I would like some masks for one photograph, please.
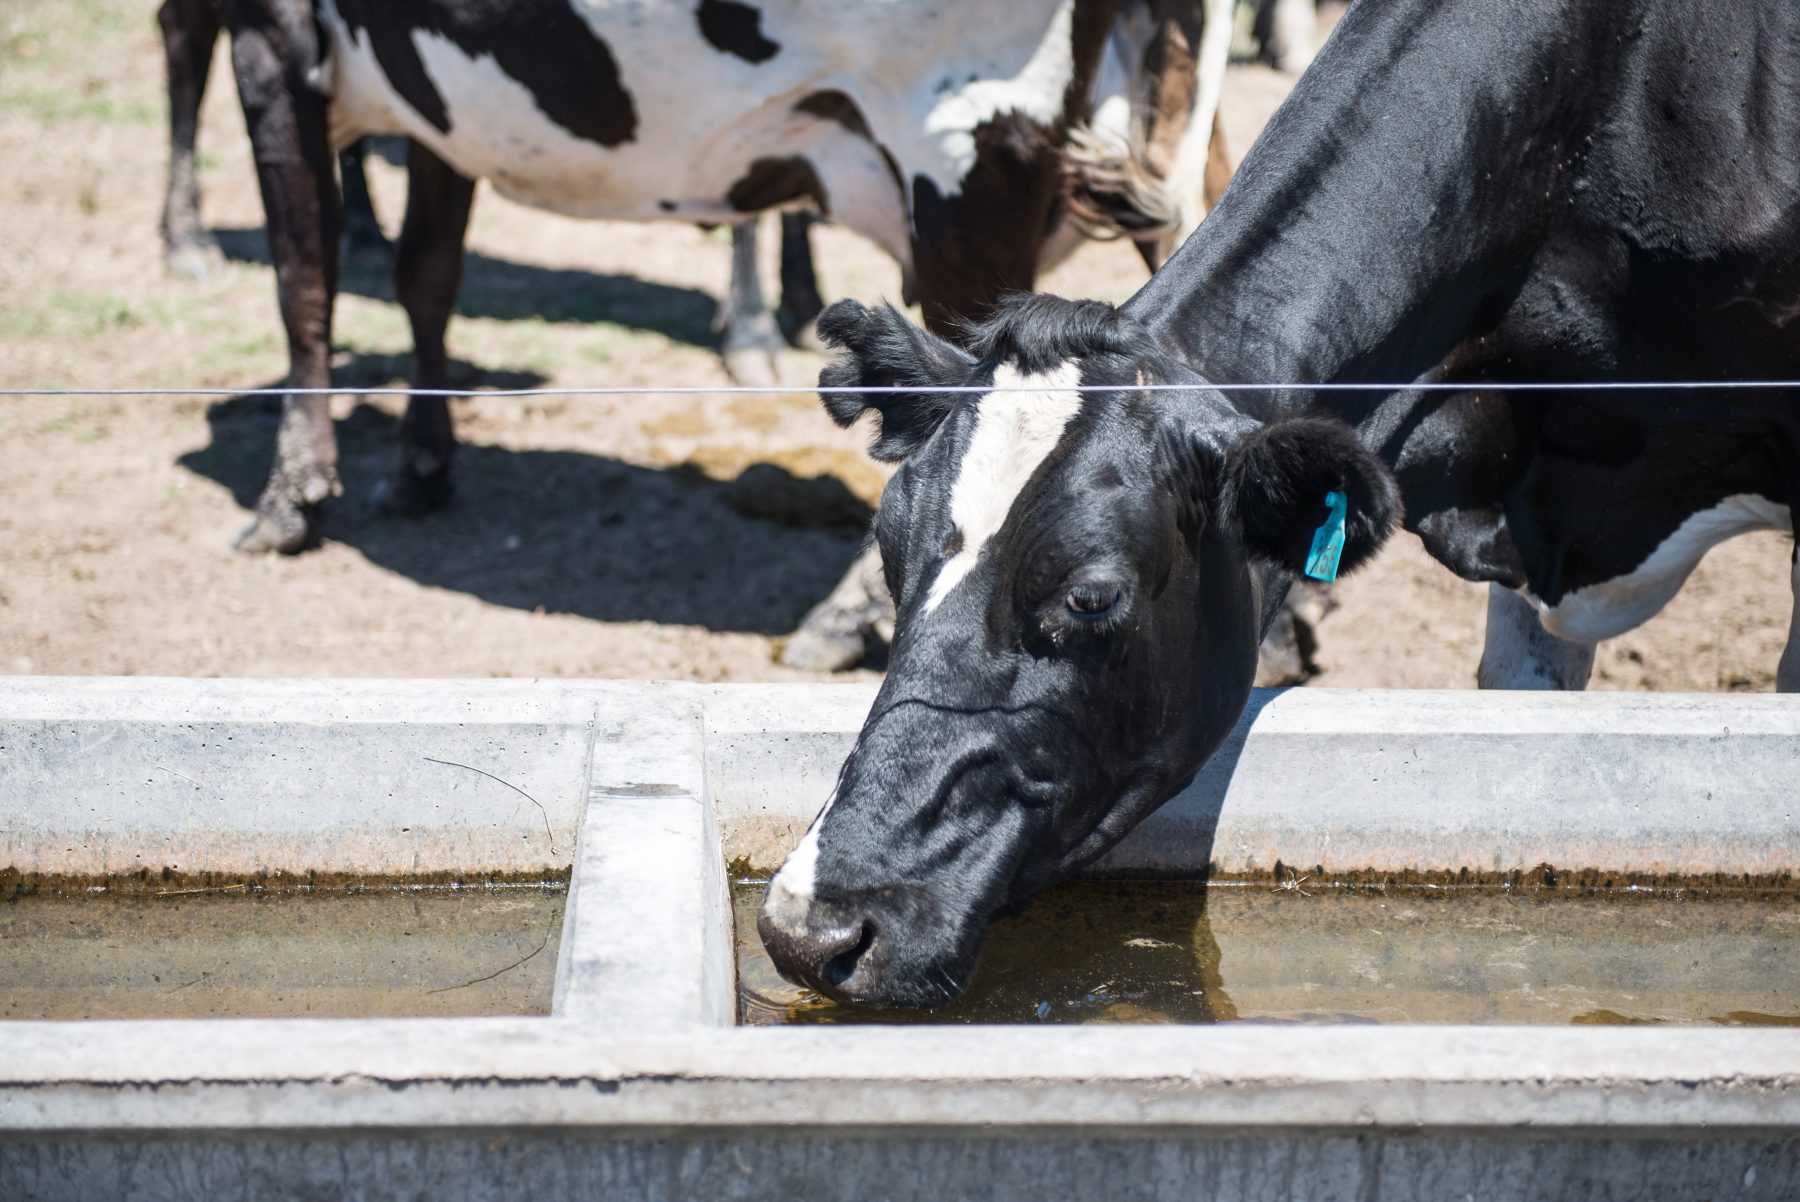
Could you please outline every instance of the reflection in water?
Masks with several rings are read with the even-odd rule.
[[[762,883],[735,885],[741,1020],[746,1023],[1060,1023],[1365,1022],[1800,1025],[1800,907],[1793,898],[1684,900],[1672,895],[1515,892],[1482,889],[1298,890],[1171,883],[1069,883],[1047,891],[1024,913],[996,922],[971,990],[954,1004],[929,1013],[837,1005],[778,978],[754,931]]]

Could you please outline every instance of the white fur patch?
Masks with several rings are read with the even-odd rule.
[[[1062,0],[1039,35],[1029,59],[1010,77],[982,76],[937,97],[924,118],[922,130],[926,140],[936,144],[938,161],[921,164],[943,195],[960,193],[963,180],[976,161],[975,129],[1001,113],[1015,112],[1050,126],[1062,115],[1064,95],[1075,70],[1072,31],[1073,0]],[[982,21],[993,23],[995,33],[1002,21],[1010,26],[1010,45],[1034,45],[1026,39],[1036,5],[1016,3],[982,7]],[[995,49],[1008,43],[1004,36],[995,38]]]
[[[1762,529],[1791,530],[1793,526],[1790,508],[1754,494],[1737,494],[1687,518],[1636,569],[1620,577],[1571,592],[1552,608],[1532,597],[1541,614],[1543,626],[1552,633],[1570,640],[1590,642],[1617,636],[1654,616],[1675,594],[1706,552],[1719,543],[1740,534]]]
[[[995,389],[1028,389],[1032,391],[996,391],[980,399],[976,425],[951,492],[951,518],[962,540],[961,548],[942,565],[925,602],[925,613],[933,611],[977,564],[983,546],[1004,524],[1020,492],[1060,441],[1067,426],[1081,408],[1079,364],[1070,360],[1047,372],[1028,375],[1005,363],[995,371]]]
[[[819,834],[823,819],[836,800],[835,790],[813,821],[801,840],[771,881],[763,910],[775,924],[794,932],[804,932],[806,925],[806,917],[815,893]]]

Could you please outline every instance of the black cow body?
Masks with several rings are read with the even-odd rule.
[[[881,411],[879,453],[903,459],[877,521],[900,603],[891,671],[833,798],[771,886],[760,928],[781,969],[835,996],[926,1005],[961,988],[991,916],[1095,857],[1189,780],[1243,706],[1259,624],[1305,560],[1334,490],[1348,498],[1346,569],[1369,554],[1398,514],[1446,567],[1493,587],[1484,686],[1580,687],[1594,642],[1647,619],[1674,593],[1707,546],[1748,528],[1790,529],[1800,497],[1800,398],[1793,389],[1505,392],[1502,381],[1794,380],[1800,369],[1800,8],[1785,0],[1719,5],[1700,0],[1366,0],[1352,8],[1204,225],[1122,310],[1034,297],[1003,308],[971,356],[886,313],[836,305],[820,325],[847,352],[825,383],[1026,386],[1036,394],[828,397],[840,418]],[[1452,382],[1450,392],[1217,392],[1208,382]],[[1777,685],[1800,690],[1800,610]],[[1167,393],[1074,393],[1072,385],[1171,384]]]

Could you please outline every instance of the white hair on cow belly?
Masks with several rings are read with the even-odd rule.
[[[951,493],[951,516],[962,546],[941,567],[925,603],[924,612],[933,612],[975,566],[985,543],[1003,526],[1020,492],[1063,437],[1065,429],[1081,408],[1079,363],[1069,360],[1044,373],[1022,373],[1013,364],[1003,364],[995,371],[995,390],[979,400],[976,426],[963,457]]]
[[[1618,636],[1653,617],[1669,602],[1707,551],[1728,538],[1757,530],[1793,531],[1795,515],[1787,505],[1753,494],[1735,494],[1690,515],[1635,568],[1619,577],[1572,590],[1551,607],[1529,593],[1526,598],[1538,608],[1544,628],[1559,637],[1580,642],[1592,642]]]
[[[1001,113],[1016,113],[1050,127],[1061,118],[1067,86],[1074,75],[1073,16],[1074,0],[1061,0],[1030,57],[1011,78],[979,77],[937,96],[923,119],[922,134],[935,151],[919,155],[920,172],[928,176],[944,196],[961,192],[963,180],[976,163],[975,129]],[[1031,19],[1029,6],[1014,5],[1005,17]]]

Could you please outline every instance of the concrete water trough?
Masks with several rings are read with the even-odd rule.
[[[0,685],[0,880],[8,894],[0,948],[0,1014],[166,1013],[133,1001],[63,1010],[24,992],[81,950],[80,924],[33,939],[35,906],[165,906],[177,891],[213,906],[195,938],[294,947],[228,904],[313,905],[319,899],[412,888],[442,915],[365,924],[350,965],[379,964],[383,946],[462,925],[470,936],[397,968],[378,990],[461,999],[478,976],[538,973],[550,1012],[529,991],[505,1002],[328,1011],[425,1017],[0,1020],[0,1197],[674,1198],[1501,1198],[1800,1197],[1800,1027],[1513,1024],[1527,1009],[1500,1007],[1480,1022],[740,1026],[730,882],[776,865],[822,802],[874,693],[868,686],[701,686],[640,683],[12,679]],[[1800,1013],[1778,990],[1797,973],[1800,705],[1782,697],[1299,692],[1262,693],[1197,782],[1096,866],[1101,875],[1219,881],[1259,899],[1353,882],[1374,889],[1623,897],[1638,889],[1663,906],[1693,890],[1765,899],[1770,917],[1748,937],[1658,911],[1682,957],[1717,960],[1721,980],[1759,972],[1757,1015],[1774,1023]],[[1332,961],[1336,919],[1283,909],[1292,964]],[[181,939],[128,926],[117,950],[141,973]],[[1277,1008],[1279,966],[1236,978],[1236,1009]],[[1226,992],[1242,963],[1222,907],[1212,922]],[[457,902],[530,895],[554,900],[536,908],[454,911]],[[214,984],[181,971],[167,987],[205,996]],[[100,989],[100,974],[70,972],[70,990]],[[247,1003],[218,1013],[308,1013]],[[274,954],[304,984],[302,953]]]

